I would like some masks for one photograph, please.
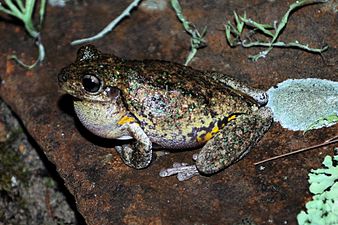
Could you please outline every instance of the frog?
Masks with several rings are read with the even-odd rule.
[[[236,79],[216,71],[204,71],[172,62],[160,60],[131,60],[120,58],[112,54],[103,53],[92,45],[85,45],[78,50],[76,61],[62,69],[58,75],[58,84],[63,91],[73,97],[74,110],[79,120],[89,131],[98,136],[110,139],[123,140],[123,144],[114,147],[125,164],[136,169],[146,169],[154,159],[154,152],[160,148],[175,152],[175,151],[200,149],[199,153],[193,155],[193,164],[176,163],[171,167],[160,170],[160,177],[175,175],[180,181],[188,179],[196,175],[208,176],[219,172],[243,158],[260,139],[270,127],[272,123],[272,112],[266,105],[269,97],[265,91],[251,87]]]

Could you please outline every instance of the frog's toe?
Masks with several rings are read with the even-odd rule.
[[[158,151],[154,151],[154,156],[155,154],[156,159],[170,154],[170,151],[167,151],[162,150]]]
[[[122,153],[122,146],[116,146],[114,147],[116,151],[120,154]]]
[[[257,92],[250,94],[252,98],[254,98],[256,102],[257,102],[259,106],[263,106],[267,104],[269,99],[268,94],[265,92],[258,92],[257,90]]]
[[[187,180],[191,178],[196,175],[199,175],[199,173],[195,165],[189,165],[186,163],[174,163],[172,168],[170,168],[162,169],[159,174],[162,177],[166,177],[174,175],[176,175],[178,180],[181,181]]]

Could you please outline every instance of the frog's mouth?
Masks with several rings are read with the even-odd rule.
[[[117,100],[121,98],[121,93],[120,89],[112,87],[106,87],[101,91],[97,93],[90,93],[85,90],[82,88],[77,89],[76,87],[69,86],[68,84],[64,84],[60,89],[62,90],[59,92],[65,93],[71,96],[72,96],[74,101],[84,101],[101,103],[105,104],[106,103],[113,103],[119,101]]]
[[[59,91],[59,92],[63,94],[67,94],[73,97],[74,100],[80,101],[85,100],[85,99],[84,95],[80,94],[72,88],[68,86],[68,85],[64,83],[65,84],[61,84],[59,83],[60,88]]]
[[[64,93],[62,94],[67,94],[73,97],[74,100],[79,101],[85,101],[83,100],[91,101],[95,101],[99,102],[101,101],[99,98],[99,93],[95,94],[91,94],[86,92],[78,83],[75,83],[71,84],[67,82],[60,82],[59,80],[59,88],[60,86],[59,92]]]
[[[101,98],[97,96],[93,98],[93,96],[85,96],[87,95],[83,96],[75,95],[68,92],[66,93],[70,95],[71,95],[73,99],[74,103],[76,101],[86,101],[96,103],[103,103],[101,104],[112,102],[114,101],[105,100],[102,100]]]

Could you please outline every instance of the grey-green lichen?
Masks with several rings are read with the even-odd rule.
[[[272,109],[275,120],[280,122],[283,127],[292,130],[300,130],[307,131],[311,126],[311,129],[316,129],[333,125],[335,120],[328,120],[325,122],[320,123],[316,126],[312,126],[318,121],[338,115],[338,82],[313,78],[309,78],[307,79],[301,79],[295,80],[289,79],[273,87],[268,90],[269,100],[268,106]]]

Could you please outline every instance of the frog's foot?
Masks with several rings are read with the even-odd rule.
[[[138,148],[136,148],[130,144],[124,144],[126,145],[119,146],[115,146],[116,151],[119,153],[124,163],[129,166],[138,169],[142,169],[148,166],[150,163],[152,159],[152,151],[144,151],[134,150]]]
[[[160,150],[152,152],[154,153],[156,158],[159,158],[170,154],[170,152],[168,151],[163,150]]]
[[[115,148],[120,155],[125,164],[131,167],[138,169],[142,169],[148,166],[152,159],[152,144],[149,138],[142,129],[139,124],[127,121],[123,125],[128,131],[130,136],[135,140],[129,144],[127,144],[120,146],[115,146]],[[127,117],[128,119],[133,118],[131,117]]]
[[[174,175],[177,175],[177,179],[180,181],[188,180],[189,179],[196,175],[199,175],[199,173],[196,166],[194,165],[189,165],[186,163],[174,163],[172,168],[170,168],[162,169],[159,174],[162,177],[166,177]]]

